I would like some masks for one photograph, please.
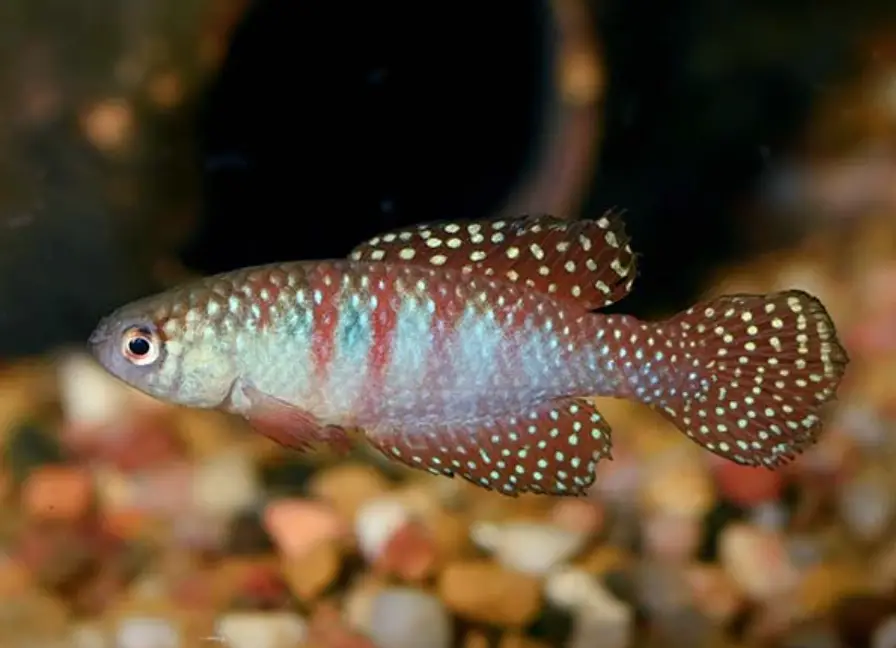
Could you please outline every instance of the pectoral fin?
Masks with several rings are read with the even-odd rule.
[[[243,386],[242,392],[252,405],[245,417],[253,430],[271,439],[282,446],[304,452],[310,450],[314,444],[322,444],[340,453],[348,452],[350,448],[350,441],[345,431],[338,427],[323,424],[309,413],[282,400],[263,393],[251,386]]]

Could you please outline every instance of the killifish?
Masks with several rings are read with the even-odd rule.
[[[598,219],[569,221],[549,216],[434,223],[382,234],[356,247],[346,259],[274,263],[207,277],[120,308],[99,323],[89,342],[96,359],[114,376],[156,398],[190,407],[218,409],[244,416],[255,430],[299,451],[321,442],[339,450],[349,447],[348,429],[363,430],[359,438],[396,461],[439,475],[458,476],[487,489],[513,496],[525,492],[581,496],[593,482],[598,462],[611,456],[611,427],[588,397],[604,396],[635,400],[658,411],[690,438],[712,452],[740,464],[773,468],[789,462],[817,440],[822,426],[821,407],[834,398],[849,358],[821,301],[798,289],[768,294],[737,294],[708,299],[663,321],[592,312],[621,300],[633,289],[637,262],[619,214],[611,211]]]

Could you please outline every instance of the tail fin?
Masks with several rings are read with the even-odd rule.
[[[792,290],[765,295],[729,295],[703,302],[656,326],[668,342],[683,351],[682,388],[651,404],[692,439],[716,454],[744,465],[775,467],[786,464],[817,440],[822,427],[818,409],[834,397],[849,359],[839,342],[833,322],[819,300],[803,291]]]

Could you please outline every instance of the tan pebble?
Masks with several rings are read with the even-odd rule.
[[[94,472],[93,476],[99,507],[104,512],[126,511],[136,508],[138,504],[136,497],[137,493],[137,488],[132,478],[120,471],[113,468],[98,467]]]
[[[108,632],[102,626],[102,624],[94,621],[82,621],[74,624],[69,630],[69,648],[105,648],[112,645]]]
[[[868,580],[862,570],[845,565],[825,564],[819,564],[808,569],[803,575],[796,601],[804,615],[818,617],[828,613],[838,601],[850,595],[866,593]]]
[[[711,478],[702,462],[694,460],[693,453],[688,450],[673,450],[674,456],[660,458],[646,473],[647,477],[641,494],[643,503],[650,510],[683,516],[702,517],[714,503],[715,491]]]
[[[11,558],[4,558],[0,564],[0,605],[4,605],[4,602],[18,597],[25,593],[33,583],[32,573],[28,569],[22,562]]]
[[[70,466],[43,466],[32,473],[25,483],[22,494],[22,503],[28,514],[35,518],[50,520],[75,520],[81,518],[87,514],[93,503],[94,492],[92,479],[89,473],[85,470]]]
[[[467,633],[464,637],[463,648],[490,648],[490,642],[488,637],[484,633],[474,630]]]
[[[289,557],[300,557],[322,543],[330,543],[339,540],[349,533],[345,522],[332,507],[324,503],[298,499],[273,500],[264,510],[264,525],[282,553]]]
[[[0,645],[12,647],[34,645],[40,646],[43,640],[53,647],[51,640],[62,640],[68,633],[71,615],[65,604],[59,599],[39,591],[30,591],[13,601],[5,602],[3,610],[4,621],[0,626]]]
[[[398,489],[392,492],[389,496],[401,502],[416,516],[423,518],[428,518],[437,514],[441,509],[441,504],[437,495],[433,488],[424,487],[420,484],[415,484],[411,486]]]
[[[207,516],[228,519],[252,506],[258,501],[260,494],[260,485],[255,466],[249,457],[237,451],[230,450],[207,455],[193,465],[192,496],[195,507]]]
[[[202,458],[219,452],[233,443],[233,436],[230,422],[225,414],[212,411],[186,408],[176,410],[174,422],[175,429],[191,456],[197,458]]]
[[[599,503],[585,500],[562,499],[554,504],[550,519],[553,524],[567,530],[579,533],[596,534],[601,530],[604,520],[604,512]]]
[[[338,574],[341,566],[341,555],[336,545],[331,542],[323,542],[316,547],[295,558],[284,558],[282,566],[285,580],[296,597],[303,601],[309,601],[314,599],[318,596],[331,584]]]
[[[516,498],[509,498],[493,491],[488,491],[472,484],[465,482],[466,495],[468,502],[467,511],[471,518],[477,520],[501,521],[508,520],[543,520],[548,514],[552,501],[549,497],[525,495]]]
[[[0,466],[0,503],[9,503],[11,497],[14,493],[14,485],[15,485],[12,474],[7,467]]]
[[[573,563],[576,567],[595,575],[602,575],[612,570],[625,568],[629,566],[632,559],[631,555],[620,548],[611,546],[602,546],[595,549],[578,560]]]
[[[683,449],[694,453],[694,448],[687,445],[687,438],[679,434],[673,434],[676,430],[670,422],[662,418],[655,412],[648,410],[635,417],[632,427],[635,432],[631,441],[631,450],[633,455],[642,461],[662,460],[663,457]]]
[[[506,633],[501,639],[499,645],[498,643],[499,648],[548,648],[548,644],[529,638],[520,635],[516,633]]]
[[[328,503],[346,520],[353,520],[358,509],[364,502],[381,495],[390,490],[388,479],[373,467],[359,464],[347,464],[321,471],[309,482],[309,490],[316,497]]]
[[[870,580],[878,590],[885,591],[891,587],[893,583],[896,583],[896,543],[891,542],[889,546],[885,547],[880,554],[873,561],[871,568]]]
[[[343,610],[345,618],[349,626],[356,629],[365,630],[370,627],[373,620],[373,603],[376,596],[385,586],[384,581],[375,575],[367,573],[362,575],[352,583],[351,587],[343,600]]]
[[[515,519],[527,519],[543,521],[550,513],[555,503],[552,498],[548,498],[537,494],[528,493],[520,496],[513,501],[513,512],[512,517]]]
[[[535,577],[506,570],[495,564],[487,561],[455,562],[446,566],[439,578],[438,589],[441,597],[447,606],[458,614],[473,620],[507,626],[522,626],[533,620],[539,612],[542,603],[540,581]]]
[[[469,532],[469,521],[465,516],[456,513],[440,512],[431,518],[430,523],[440,562],[452,561],[463,557],[470,551],[471,547]]]
[[[743,598],[731,578],[720,567],[708,565],[695,565],[684,571],[685,577],[691,588],[694,600],[698,608],[708,617],[717,623],[723,623],[730,619],[743,606]]]
[[[793,590],[799,584],[799,574],[790,560],[779,534],[745,524],[734,524],[727,527],[720,536],[719,548],[720,562],[725,570],[747,596],[760,600],[764,600]]]
[[[238,611],[224,614],[215,622],[215,635],[221,648],[291,648],[301,644],[307,633],[307,625],[304,619],[290,611]],[[214,643],[207,640],[206,645]]]

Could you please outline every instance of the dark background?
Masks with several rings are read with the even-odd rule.
[[[101,156],[81,139],[76,108],[25,127],[10,121],[14,135],[3,142],[0,248],[0,358],[43,352],[60,344],[82,343],[100,316],[124,302],[161,287],[157,257],[177,258],[193,272],[208,273],[274,260],[337,257],[377,231],[430,220],[488,217],[505,202],[537,155],[551,97],[555,31],[548,2],[537,0],[458,1],[434,4],[392,0],[341,3],[255,0],[236,26],[221,70],[173,111],[162,113],[137,106],[142,149],[132,163]],[[821,3],[732,0],[674,0],[660,5],[644,0],[610,0],[593,4],[593,30],[602,46],[607,83],[599,116],[599,158],[579,217],[613,206],[626,209],[626,222],[642,261],[636,291],[615,308],[642,315],[685,306],[718,264],[754,253],[750,203],[763,169],[791,152],[823,93],[855,70],[853,44],[884,13],[878,3]],[[25,97],[45,58],[55,61],[57,75],[45,74],[65,92],[102,96],[105,82],[90,78],[78,85],[79,74],[114,75],[115,66],[96,65],[82,52],[101,22],[96,11],[44,0],[33,9],[46,23],[45,34],[34,17],[24,28],[9,17],[7,31],[28,35],[22,42],[6,39],[12,77],[0,81]],[[194,43],[187,14],[180,27],[183,43]],[[168,236],[178,218],[187,231]],[[63,9],[72,14],[64,22],[52,17]],[[130,39],[114,40],[125,52]],[[110,30],[119,18],[107,15]]]

